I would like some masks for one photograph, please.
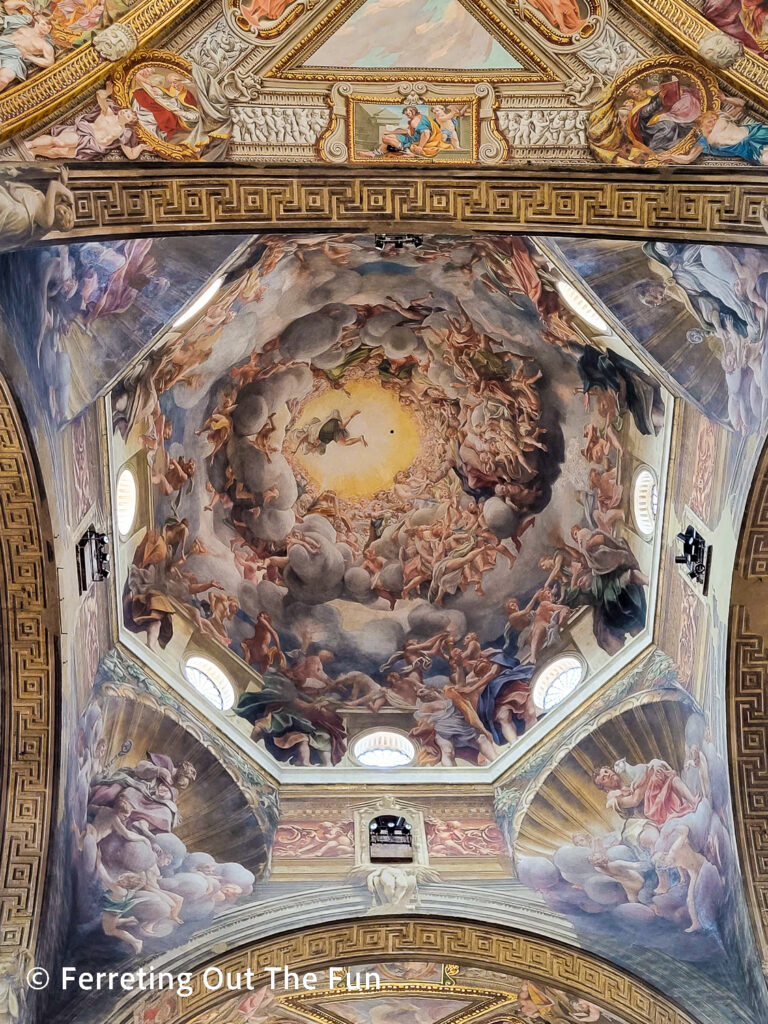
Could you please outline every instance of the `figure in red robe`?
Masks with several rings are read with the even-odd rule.
[[[598,787],[607,793],[606,806],[626,817],[642,818],[658,826],[663,825],[669,818],[680,817],[695,810],[700,800],[693,794],[668,763],[660,759],[653,759],[645,764],[631,765],[623,760],[617,761],[613,767],[604,765],[594,771],[593,780]]]
[[[266,20],[273,21],[279,19],[283,13],[294,0],[250,0],[250,2],[242,5],[240,9],[240,14],[246,22],[257,28],[260,22]]]

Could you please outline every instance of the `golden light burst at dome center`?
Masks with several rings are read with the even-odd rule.
[[[353,501],[373,495],[392,486],[395,475],[408,469],[420,453],[422,430],[417,416],[400,402],[396,391],[385,389],[377,381],[368,379],[345,379],[343,390],[330,388],[312,396],[305,402],[287,438],[290,445],[293,430],[300,430],[315,419],[326,423],[337,411],[344,421],[357,412],[346,427],[350,442],[357,437],[363,437],[366,443],[342,444],[333,441],[327,445],[324,452],[300,450],[291,456],[316,491],[333,491],[341,498]]]

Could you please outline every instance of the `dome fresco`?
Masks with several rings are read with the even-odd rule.
[[[638,459],[660,471],[668,406],[663,388],[611,332],[599,336],[559,299],[557,270],[531,242],[498,236],[469,240],[435,236],[408,254],[381,253],[368,237],[271,237],[249,243],[206,309],[182,328],[172,328],[112,391],[113,457],[143,475],[149,517],[120,555],[123,626],[161,659],[193,635],[226,648],[253,671],[237,670],[240,692],[235,712],[254,740],[278,761],[299,765],[339,765],[354,734],[382,722],[407,732],[417,744],[419,765],[488,764],[538,720],[529,681],[552,654],[574,648],[594,672],[644,632],[648,619],[654,546],[635,532],[628,509],[633,468]]]

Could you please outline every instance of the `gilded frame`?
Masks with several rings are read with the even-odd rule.
[[[280,17],[262,28],[246,19],[240,12],[243,6],[242,0],[226,0],[226,10],[233,26],[242,34],[250,39],[255,38],[265,42],[275,40],[306,12],[307,4],[302,0],[292,0]]]
[[[376,993],[385,996],[434,996],[462,998],[474,1001],[456,1016],[451,1015],[450,1024],[467,1024],[479,1017],[507,1008],[513,1009],[517,994],[472,986],[454,984],[447,988],[444,984],[429,983],[413,984],[393,982],[382,982]],[[338,999],[365,998],[365,994],[342,989],[328,989],[315,991],[292,993],[279,998],[281,1006],[307,1017],[316,1024],[346,1024],[346,1020],[333,1012],[333,1002]],[[312,1005],[316,1000],[324,1000],[327,1006],[324,1010]]]
[[[670,55],[650,59],[634,64],[621,73],[601,95],[591,113],[588,122],[588,140],[590,148],[598,159],[614,163],[613,157],[608,157],[606,153],[615,154],[615,161],[622,164],[656,166],[661,162],[658,155],[637,136],[629,131],[629,117],[625,129],[620,125],[617,109],[618,101],[632,84],[651,76],[672,72],[684,75],[697,86],[702,103],[701,107],[702,113],[717,112],[720,108],[719,88],[715,77],[707,68],[685,57]],[[634,149],[645,156],[645,160],[634,160],[622,155],[608,143],[625,132]],[[665,152],[676,154],[687,154],[695,146],[697,135],[692,128],[685,137]],[[611,118],[605,117],[605,110],[610,104]]]
[[[186,58],[168,51],[152,50],[139,52],[129,59],[117,66],[112,76],[114,99],[123,108],[131,109],[133,90],[136,73],[143,68],[157,66],[169,70],[174,70],[186,76],[191,73],[192,65]],[[170,143],[161,139],[138,123],[132,127],[137,137],[159,155],[167,159],[198,160],[204,147],[196,148],[185,143],[179,144]]]
[[[103,81],[115,65],[99,55],[93,43],[87,43],[64,55],[50,67],[0,93],[0,141],[4,141],[62,107],[74,98]],[[148,45],[196,6],[199,0],[138,0],[119,21],[133,33],[139,47]]]
[[[699,59],[699,47],[706,37],[719,30],[689,3],[678,0],[624,0],[629,8],[674,41],[681,51]],[[768,60],[754,51],[742,47],[740,55],[728,66],[718,68],[717,73],[724,81],[748,96],[765,110],[768,109]]]
[[[305,67],[302,61],[319,49],[328,38],[364,4],[366,0],[340,0],[265,74],[264,78],[297,81],[399,82],[413,80],[447,83],[476,83],[481,82],[526,83],[555,82],[557,78],[544,60],[489,7],[481,0],[458,0],[513,56],[519,54],[530,64],[529,68],[494,70],[480,69],[461,71],[415,68],[348,68]]]
[[[536,10],[531,0],[520,0],[519,7],[522,17],[551,45],[565,51],[577,49],[590,43],[594,38],[604,22],[607,14],[607,8],[603,0],[583,0],[588,10],[587,25],[581,31],[568,35],[560,31],[539,14],[535,13]],[[515,0],[506,0],[507,4],[512,7]]]
[[[413,156],[404,157],[393,160],[396,166],[411,165],[422,167],[427,164],[450,165],[473,165],[479,162],[479,117],[480,97],[476,95],[441,96],[434,93],[424,93],[410,104],[403,96],[370,95],[352,94],[348,95],[347,144],[350,164],[368,164],[376,162],[375,157],[356,157],[355,151],[356,111],[359,103],[374,103],[384,106],[394,105],[413,106],[427,105],[434,103],[462,103],[470,105],[471,121],[471,138],[470,157],[466,158],[438,160],[434,158]]]

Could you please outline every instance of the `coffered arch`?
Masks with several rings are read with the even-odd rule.
[[[218,1018],[217,1011],[233,999],[230,991],[210,991],[199,981],[207,969],[217,969],[234,977],[251,969],[254,989],[262,988],[267,979],[266,967],[287,965],[291,971],[317,973],[319,977],[331,966],[349,969],[361,964],[417,962],[450,964],[458,968],[457,984],[461,986],[461,970],[480,969],[524,980],[531,986],[556,989],[565,1000],[582,1000],[607,1010],[624,1024],[695,1024],[695,1019],[651,987],[598,958],[556,943],[501,927],[410,915],[406,918],[389,917],[319,926],[266,939],[213,957],[198,964],[193,994],[179,1000],[176,1021],[185,1024]],[[109,1019],[109,1024],[128,1024],[136,1010],[135,997],[130,1008],[125,999]],[[510,993],[500,1011],[503,1020],[517,1020],[515,997]],[[438,988],[425,983],[422,994],[434,996]],[[443,997],[462,991],[452,985],[442,990]],[[146,1006],[159,1002],[155,997]],[[482,1020],[496,1019],[483,1015]]]

